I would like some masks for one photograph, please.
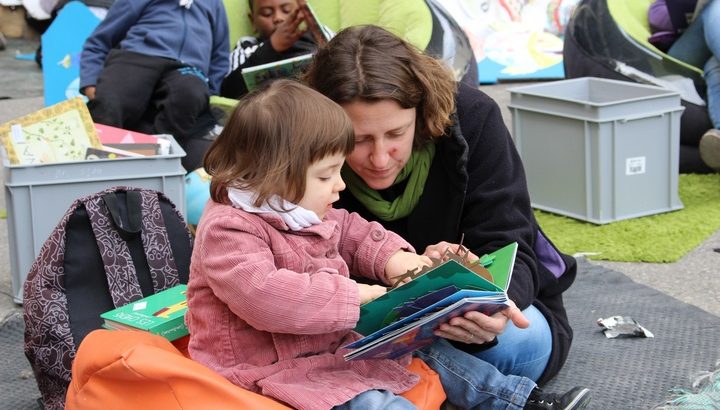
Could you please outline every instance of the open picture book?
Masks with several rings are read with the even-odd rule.
[[[258,88],[265,81],[282,78],[293,78],[299,76],[306,68],[309,64],[313,56],[313,52],[302,55],[242,69],[241,73],[248,91],[250,92]],[[301,0],[298,3],[305,16],[304,25],[311,34],[318,47],[325,45],[335,34],[320,22],[317,15],[309,4]]]
[[[80,97],[75,97],[50,106],[0,125],[0,142],[10,165],[33,165],[84,160],[88,148],[101,149],[101,143],[98,137],[91,117],[86,105]]]
[[[245,68],[241,72],[244,81],[249,92],[253,91],[266,81],[283,78],[294,78],[300,75],[309,64],[314,54],[309,53],[291,58]]]
[[[346,360],[384,358],[395,359],[432,343],[436,337],[433,332],[441,324],[470,311],[478,311],[488,315],[492,315],[508,307],[507,289],[510,282],[518,245],[514,242],[473,262],[468,261],[467,253],[447,251],[445,261],[434,261],[433,266],[421,269],[410,282],[392,289],[382,296],[361,306],[359,320],[355,330],[366,337],[343,347],[352,351],[344,355]]]

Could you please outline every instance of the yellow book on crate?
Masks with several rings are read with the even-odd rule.
[[[10,165],[28,165],[85,160],[87,148],[102,148],[89,112],[82,98],[76,97],[42,109],[35,112],[0,125],[0,141],[5,152]]]

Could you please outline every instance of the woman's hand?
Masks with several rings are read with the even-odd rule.
[[[443,241],[436,244],[427,246],[423,255],[427,256],[434,259],[443,259],[448,249],[452,252],[462,255],[467,251],[468,252],[467,256],[469,261],[474,261],[478,259],[478,256],[469,251],[463,246],[459,244],[455,244]],[[460,249],[460,252],[457,250]]]
[[[303,35],[305,31],[299,28],[305,17],[300,8],[296,8],[288,17],[288,19],[280,23],[275,29],[270,38],[270,42],[273,49],[277,52],[281,53],[291,48],[299,38]]]
[[[474,311],[468,312],[463,316],[457,317],[452,319],[448,322],[439,326],[434,333],[437,336],[460,342],[482,344],[492,341],[495,337],[503,332],[509,319],[517,328],[526,328],[531,324],[517,306],[511,301],[508,302],[512,305],[502,311],[490,316]]]
[[[386,277],[393,285],[395,282],[397,277],[405,274],[408,270],[413,269],[419,270],[424,266],[429,266],[433,263],[427,256],[415,254],[416,253],[402,251],[398,251],[390,257],[386,265],[385,270]],[[404,278],[401,283],[407,283],[411,278]]]
[[[360,303],[363,304],[371,301],[381,296],[387,292],[387,288],[379,285],[357,284],[360,298]]]

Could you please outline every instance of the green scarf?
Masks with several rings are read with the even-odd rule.
[[[348,166],[343,167],[342,176],[350,192],[372,213],[384,221],[392,221],[408,216],[417,204],[423,192],[429,169],[435,153],[435,146],[432,142],[417,150],[413,150],[409,160],[398,175],[393,185],[408,180],[404,192],[392,202],[383,199],[379,192],[371,188]]]

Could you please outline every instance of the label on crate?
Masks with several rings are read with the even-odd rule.
[[[646,157],[632,157],[626,159],[626,175],[635,175],[644,174],[646,171]]]

